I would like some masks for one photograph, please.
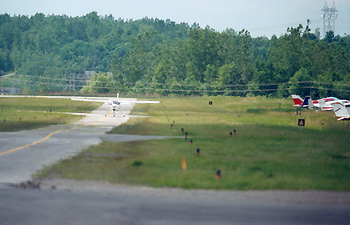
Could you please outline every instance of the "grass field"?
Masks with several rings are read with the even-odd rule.
[[[306,121],[306,126],[302,128],[297,127],[297,117],[291,99],[269,99],[261,97],[251,98],[229,97],[203,97],[199,98],[170,98],[160,99],[161,104],[136,105],[132,114],[152,116],[145,119],[135,118],[130,120],[125,124],[112,130],[111,133],[128,134],[161,135],[181,136],[181,138],[138,142],[116,143],[104,142],[97,146],[93,146],[76,156],[48,167],[38,173],[36,177],[64,178],[94,180],[104,180],[114,183],[160,187],[178,187],[192,189],[259,190],[270,189],[295,190],[327,190],[350,191],[350,155],[349,138],[350,130],[347,123],[336,125],[335,118],[332,112],[318,112],[303,110],[301,115]],[[181,158],[186,162],[187,170],[182,170]],[[188,140],[184,138],[181,128],[189,135]],[[221,171],[221,179],[216,179],[217,170]],[[200,156],[196,155],[196,148],[200,148]],[[236,135],[229,136],[236,129]],[[213,104],[209,105],[210,100]]]
[[[78,120],[82,118],[81,116],[75,116],[66,114],[65,112],[80,112],[78,113],[90,112],[99,106],[99,104],[93,103],[72,101],[69,99],[53,99],[33,97],[25,98],[12,98],[0,97],[0,132],[9,131],[15,131],[33,129],[50,125],[66,123]]]

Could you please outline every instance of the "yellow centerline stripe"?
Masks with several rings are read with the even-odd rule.
[[[27,147],[33,146],[40,143],[45,141],[51,137],[53,135],[61,132],[61,130],[59,130],[54,132],[53,132],[48,135],[44,138],[33,143],[18,147],[4,152],[0,153],[0,156],[7,154],[23,149]],[[112,110],[100,121],[103,122],[104,122],[107,117],[114,111]],[[70,130],[74,130],[78,128],[79,127],[75,127]],[[67,133],[70,129],[66,129]],[[96,125],[96,121],[94,124]]]
[[[60,130],[53,132],[48,135],[44,138],[40,140],[34,142],[30,144],[29,144],[16,148],[0,153],[0,156],[14,152],[30,146],[33,146],[37,144],[45,141],[51,137],[53,135],[61,132],[61,130]]]
[[[104,122],[107,117],[114,111],[112,110],[100,121],[103,122]]]

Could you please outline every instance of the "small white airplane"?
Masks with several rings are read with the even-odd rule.
[[[111,107],[113,111],[113,115],[115,116],[115,112],[120,110],[122,104],[128,104],[137,103],[146,104],[151,103],[156,104],[161,102],[157,101],[120,101],[119,98],[119,93],[117,93],[117,99],[110,99],[106,100],[102,99],[98,99],[80,98],[73,98],[70,100],[76,101],[80,101],[97,102],[108,102],[108,103]]]
[[[350,103],[335,102],[333,103],[332,104],[333,110],[336,116],[337,120],[350,120]]]
[[[338,102],[345,103],[350,103],[348,100],[339,100],[338,98],[334,97],[328,97],[316,100],[312,100],[311,97],[312,96],[306,96],[304,100],[298,95],[292,95],[293,100],[294,102],[294,106],[307,108],[310,109],[320,111],[328,111],[333,110],[332,103]]]

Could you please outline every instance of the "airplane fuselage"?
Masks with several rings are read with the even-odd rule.
[[[109,101],[109,105],[112,107],[113,111],[119,111],[120,109],[120,102],[118,101]]]

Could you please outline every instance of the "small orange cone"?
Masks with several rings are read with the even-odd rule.
[[[181,162],[182,168],[184,171],[187,170],[187,166],[184,158],[181,158]]]

